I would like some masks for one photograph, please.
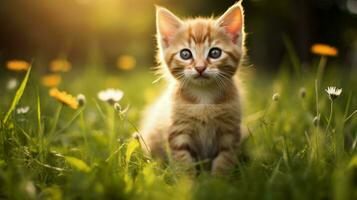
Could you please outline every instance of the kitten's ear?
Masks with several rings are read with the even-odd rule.
[[[156,6],[156,24],[158,36],[158,38],[164,47],[168,47],[170,41],[174,35],[175,35],[182,24],[182,21],[171,12],[168,10],[162,7]]]
[[[243,30],[244,21],[243,8],[240,2],[238,2],[229,8],[222,16],[217,19],[218,26],[224,28],[227,33],[231,36],[233,43],[237,43],[237,38],[242,34]]]

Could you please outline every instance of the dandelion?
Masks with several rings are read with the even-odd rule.
[[[117,61],[117,66],[119,69],[126,70],[130,70],[134,68],[136,63],[136,61],[134,57],[129,55],[122,55],[124,56],[120,56]]]
[[[332,101],[334,100],[341,95],[342,91],[342,87],[341,89],[339,89],[335,87],[329,86],[331,87],[329,87],[326,89],[325,90],[328,94],[329,95],[329,99]]]
[[[26,71],[30,68],[30,64],[28,62],[21,60],[12,60],[7,62],[7,69],[11,70],[12,71]]]
[[[277,102],[279,100],[280,96],[278,93],[275,93],[274,95],[273,93],[272,100]]]
[[[49,87],[56,87],[60,84],[61,80],[61,76],[54,74],[50,74],[52,75],[46,75],[42,77],[41,81],[44,86]]]
[[[78,103],[76,98],[75,98],[71,95],[65,92],[62,92],[57,89],[58,88],[53,88],[49,91],[49,95],[54,98],[61,103],[67,106],[68,106],[73,109],[77,109],[78,107]]]
[[[101,91],[98,94],[98,98],[102,101],[107,102],[113,105],[115,103],[121,100],[124,94],[121,90],[117,89],[109,89]]]
[[[312,53],[323,56],[336,56],[338,55],[338,51],[335,47],[325,44],[314,44],[313,46],[312,44],[311,51]]]
[[[300,87],[299,94],[300,96],[303,100],[306,96],[306,90],[303,86],[301,89]]]
[[[50,64],[50,70],[53,72],[66,72],[70,70],[71,68],[71,63],[69,61],[61,59],[55,59],[57,60],[53,60]]]
[[[9,90],[12,90],[16,88],[18,85],[18,83],[17,79],[13,78],[11,79],[7,82],[6,88]]]
[[[20,107],[16,109],[16,113],[19,114],[19,115],[28,113],[28,112],[30,108],[29,106],[24,106],[26,107]]]
[[[80,107],[84,106],[86,103],[86,99],[85,95],[81,94],[78,94],[80,95],[77,95],[77,101]]]

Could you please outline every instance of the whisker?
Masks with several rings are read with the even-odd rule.
[[[164,75],[160,75],[159,77],[152,82],[152,84],[156,84],[158,82],[163,78],[166,76]]]

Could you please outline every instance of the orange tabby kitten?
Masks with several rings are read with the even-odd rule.
[[[152,156],[165,158],[168,146],[169,157],[181,164],[194,167],[195,163],[199,161],[209,161],[212,174],[220,174],[228,172],[232,169],[236,162],[236,151],[241,138],[241,116],[238,86],[234,80],[236,71],[245,52],[244,45],[243,9],[240,2],[232,6],[219,19],[207,18],[197,18],[185,20],[181,20],[168,10],[158,6],[156,12],[157,20],[158,60],[161,64],[161,69],[170,84],[161,97],[147,112],[141,128],[144,149],[148,149]]]

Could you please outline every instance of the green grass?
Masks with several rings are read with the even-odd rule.
[[[283,63],[280,72],[271,76],[265,76],[263,72],[245,68],[245,83],[244,124],[247,128],[249,135],[242,145],[237,168],[232,176],[221,178],[216,178],[204,173],[193,179],[187,176],[180,170],[170,164],[164,166],[143,156],[137,142],[131,135],[139,124],[140,115],[145,105],[153,101],[163,87],[163,83],[151,84],[156,78],[147,70],[136,70],[128,72],[107,73],[89,65],[82,70],[63,74],[64,82],[59,88],[74,94],[82,93],[86,95],[87,104],[76,111],[60,104],[48,95],[48,90],[38,82],[41,73],[35,70],[41,67],[35,63],[26,86],[26,79],[16,92],[5,89],[5,82],[10,77],[17,76],[20,82],[24,76],[8,71],[1,81],[0,112],[0,199],[167,199],[357,199],[357,115],[351,115],[357,108],[357,81],[353,74],[340,69],[338,65],[328,64],[323,80],[315,86],[316,63],[303,69],[297,69],[296,61],[293,67],[288,63]],[[126,93],[121,103],[122,107],[131,106],[126,114],[119,116],[112,106],[97,99],[97,92],[108,87],[120,88]],[[330,101],[324,89],[331,84],[343,88],[343,94],[335,100],[329,127]],[[30,105],[30,111],[25,114],[17,114],[15,107]],[[316,115],[320,115],[319,125],[315,126],[313,122]],[[299,93],[302,87],[306,89],[306,95],[303,99]],[[271,97],[275,93],[279,93],[279,101],[273,101]]]

